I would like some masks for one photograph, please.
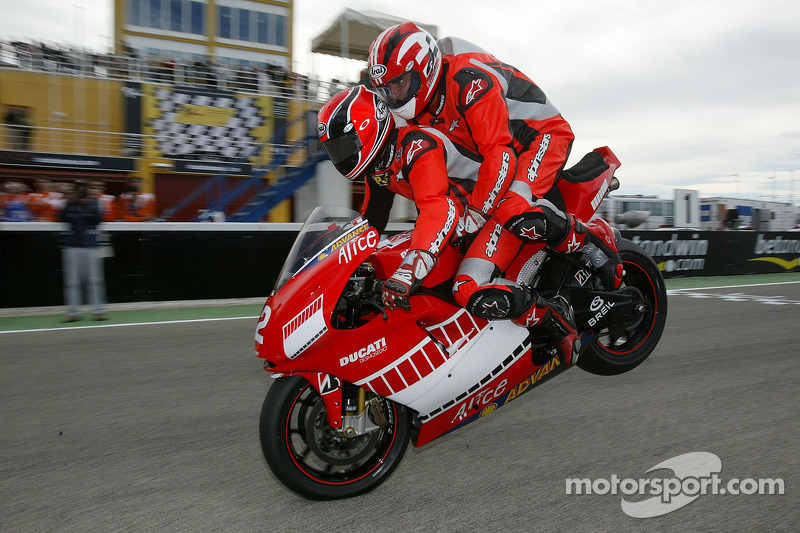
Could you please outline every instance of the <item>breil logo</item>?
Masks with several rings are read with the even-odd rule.
[[[340,366],[344,366],[350,363],[359,361],[362,362],[367,360],[387,350],[386,339],[384,337],[352,353],[348,356],[340,358]]]
[[[588,319],[588,322],[591,328],[600,321],[614,306],[614,302],[607,302],[599,296],[596,296],[592,301],[590,305],[590,311],[596,314]]]

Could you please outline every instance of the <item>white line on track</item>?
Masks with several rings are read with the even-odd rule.
[[[800,283],[800,281],[789,281],[787,282],[761,283],[752,284],[730,285],[720,286],[698,287],[675,289],[671,289],[667,290],[667,294],[678,293],[688,291],[699,291],[717,289],[723,289],[745,287],[767,286],[772,285],[795,284]]]
[[[72,331],[82,329],[105,328],[125,327],[149,325],[159,325],[208,322],[231,320],[240,320],[244,319],[257,320],[257,316],[216,318],[181,320],[131,323],[119,324],[109,324],[97,325],[48,328],[21,330],[0,331],[0,335],[4,334],[55,331]],[[731,288],[789,284],[795,284],[800,283],[800,281],[790,281],[786,282],[762,283],[751,284],[701,287],[699,287],[667,290],[667,294],[680,293],[690,291],[701,291],[715,289],[724,289]]]
[[[197,319],[166,321],[144,322],[117,324],[89,325],[87,326],[73,326],[71,327],[65,326],[53,328],[45,328],[22,330],[18,330],[0,331],[0,334],[23,333],[53,331],[71,331],[84,329],[109,328],[155,325],[162,325],[188,323],[193,323],[208,322],[246,319],[251,320],[258,320],[257,316],[249,316],[245,317],[233,317],[219,318]]]

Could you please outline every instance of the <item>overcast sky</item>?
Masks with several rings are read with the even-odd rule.
[[[609,145],[622,160],[620,194],[650,194],[670,199],[675,188],[699,189],[701,196],[730,196],[779,201],[800,200],[800,3],[795,0],[572,0],[565,2],[534,0],[463,0],[459,2],[427,0],[295,0],[295,68],[302,72],[315,68],[330,77],[353,71],[359,65],[309,53],[310,41],[327,27],[347,6],[357,10],[375,10],[439,26],[439,36],[455,35],[472,41],[520,69],[541,86],[572,126],[576,136],[570,164],[596,146]],[[76,43],[96,48],[110,45],[112,0],[0,0],[4,17],[0,18],[0,38],[24,38]]]

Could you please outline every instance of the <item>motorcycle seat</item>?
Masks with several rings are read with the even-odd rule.
[[[577,164],[572,167],[561,172],[559,178],[567,181],[571,183],[580,183],[592,180],[607,170],[609,166],[604,160],[602,155],[596,151],[592,151],[584,156]]]

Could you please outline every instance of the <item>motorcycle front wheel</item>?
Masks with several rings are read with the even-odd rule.
[[[639,365],[652,353],[659,341],[665,326],[667,314],[667,298],[665,282],[659,268],[650,256],[640,247],[626,239],[622,239],[620,246],[620,253],[625,272],[620,290],[628,292],[639,300],[639,311],[628,323],[604,329],[597,332],[598,338],[579,359],[577,365],[584,370],[599,375],[617,375],[628,371]]]
[[[398,465],[406,450],[411,434],[410,416],[406,408],[380,397],[378,408],[382,410],[380,429],[359,436],[346,437],[341,431],[330,427],[322,398],[306,379],[298,376],[280,377],[272,384],[263,403],[260,419],[260,440],[263,454],[274,477],[290,490],[306,498],[314,500],[330,500],[352,497],[371,491],[388,478]]]

